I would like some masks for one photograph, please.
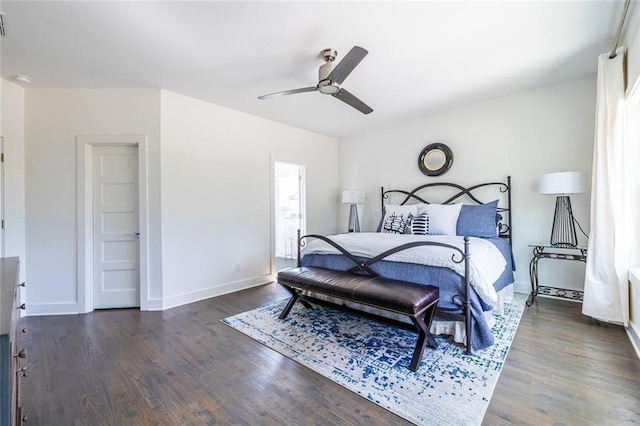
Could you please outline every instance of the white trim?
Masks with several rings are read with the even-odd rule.
[[[270,184],[269,188],[270,194],[270,205],[269,209],[270,227],[270,272],[269,276],[275,281],[276,271],[275,261],[276,251],[275,226],[276,215],[275,214],[275,161],[271,155],[269,155],[270,169]]]
[[[162,309],[167,309],[188,304],[218,296],[266,284],[274,281],[270,275],[264,275],[266,276],[256,277],[228,283],[222,285],[185,293],[174,295],[164,299],[162,305]]]
[[[634,268],[629,271],[630,291],[629,299],[630,301],[630,316],[629,327],[624,327],[637,355],[640,359],[640,318],[637,317],[638,312],[640,312],[640,268]]]
[[[5,219],[5,164],[4,159],[0,164],[0,219],[3,223]],[[5,257],[6,237],[5,227],[0,225],[0,256]],[[4,144],[4,136],[0,136],[0,154],[3,158],[5,151]]]
[[[301,235],[306,235],[307,217],[307,208],[306,195],[307,191],[306,178],[306,165],[302,164],[274,159],[270,154],[269,158],[270,164],[270,220],[271,256],[271,265],[270,272],[271,281],[275,281],[276,277],[275,263],[276,251],[276,246],[275,223],[276,219],[275,208],[275,164],[278,163],[297,167],[300,174],[299,187],[300,198],[299,202],[300,206],[300,212],[302,216],[301,227]]]
[[[92,191],[91,187],[92,175],[92,156],[93,146],[106,145],[126,145],[138,147],[139,197],[140,266],[140,310],[149,310],[158,305],[149,299],[149,274],[148,231],[149,227],[148,210],[148,162],[147,135],[85,135],[77,137],[77,277],[78,281],[77,296],[77,312],[85,313],[93,311],[93,280],[91,268],[92,256]]]
[[[306,165],[298,165],[298,169],[300,173],[299,178],[299,183],[300,201],[299,199],[300,207],[300,214],[302,215],[301,228],[301,235],[306,235],[307,225],[307,185],[306,181],[307,169]]]
[[[636,331],[633,327],[626,327],[625,329],[634,349],[638,358],[640,359],[640,337]]]
[[[148,299],[144,310],[141,307],[141,310],[150,311],[159,311],[163,310],[162,301],[162,299],[154,298],[156,299]]]
[[[26,315],[29,316],[62,315],[75,315],[79,313],[78,306],[79,308],[79,304],[75,302],[59,302],[61,303],[56,303],[36,304],[30,303],[25,306],[27,306]]]
[[[529,282],[521,282],[515,281],[513,285],[514,291],[515,292],[525,294],[530,294],[532,290],[531,289],[531,283]]]

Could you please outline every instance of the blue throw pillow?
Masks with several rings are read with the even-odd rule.
[[[480,237],[484,238],[497,236],[496,220],[498,199],[489,203],[478,205],[462,205],[457,223],[456,234],[460,236]]]

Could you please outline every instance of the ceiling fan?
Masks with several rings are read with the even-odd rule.
[[[358,46],[354,46],[340,62],[336,65],[334,62],[338,54],[336,50],[329,48],[321,51],[321,55],[325,62],[319,69],[319,83],[315,86],[283,91],[259,96],[258,99],[268,99],[273,97],[282,96],[300,93],[318,91],[324,94],[329,94],[365,114],[371,113],[374,110],[367,105],[355,96],[346,90],[340,87],[343,82],[368,53],[368,51]]]

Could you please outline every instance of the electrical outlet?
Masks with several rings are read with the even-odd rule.
[[[235,266],[235,271],[238,272],[239,272],[241,268],[240,267],[240,263],[236,263]]]

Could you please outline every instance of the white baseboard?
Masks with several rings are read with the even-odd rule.
[[[144,308],[142,305],[140,309],[142,311],[160,311],[163,309],[162,306],[162,299],[148,299],[148,300],[144,302]]]
[[[140,310],[151,311],[159,311],[191,303],[210,298],[265,284],[275,280],[275,275],[267,275],[228,283],[218,286],[192,292],[180,294],[161,299],[150,299],[146,301],[144,309]],[[82,313],[78,302],[65,302],[61,303],[35,304],[26,303],[26,316],[65,315],[74,315]]]
[[[629,326],[631,327],[626,327],[625,329],[634,348],[636,353],[637,357],[640,358],[640,337],[637,331],[633,325]]]
[[[629,327],[626,328],[627,333],[639,359],[640,357],[640,268],[634,268],[629,271],[630,298],[629,303]]]
[[[163,299],[162,308],[163,310],[183,305],[218,296],[257,286],[265,284],[273,281],[273,275],[266,275],[264,276],[256,277],[239,281],[228,283],[213,287],[188,293],[184,293],[168,297]]]
[[[529,294],[531,293],[531,283],[529,282],[515,282],[514,285],[514,292],[518,293]]]
[[[76,302],[68,302],[64,303],[56,303],[40,304],[26,303],[26,315],[29,316],[62,315],[75,315],[80,313],[79,308],[79,304]]]

